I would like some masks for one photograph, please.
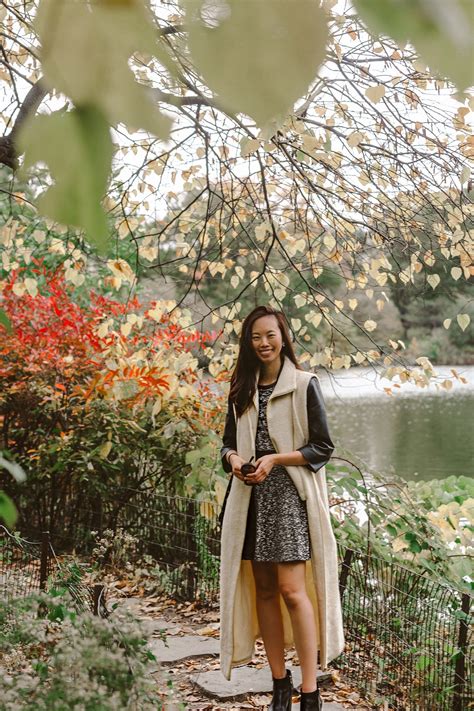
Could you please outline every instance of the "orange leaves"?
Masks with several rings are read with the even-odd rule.
[[[158,397],[170,389],[169,376],[155,366],[144,366],[126,365],[122,368],[97,373],[92,379],[86,389],[81,389],[76,391],[87,402],[98,397],[102,397],[106,399],[118,399],[130,405],[135,405],[146,402],[147,398]],[[128,396],[116,396],[120,386],[128,384],[133,383],[135,387]]]
[[[182,326],[179,316],[170,316],[171,302],[153,302],[151,314],[135,297],[124,304],[91,291],[87,305],[82,292],[81,306],[72,299],[75,293],[66,283],[61,272],[51,273],[38,261],[38,294],[16,294],[14,287],[20,271],[13,273],[3,292],[3,307],[12,323],[12,332],[3,337],[0,347],[0,375],[6,383],[5,390],[13,394],[25,388],[40,408],[48,407],[54,401],[58,410],[73,416],[99,399],[134,410],[166,400],[172,408],[178,407],[192,415],[208,409],[209,424],[216,415],[214,397],[204,389],[198,390],[197,358],[192,353],[216,339],[216,333],[193,331]]]

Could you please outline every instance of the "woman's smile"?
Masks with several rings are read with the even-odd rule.
[[[276,317],[272,314],[269,314],[256,319],[251,330],[251,346],[265,371],[265,378],[276,376],[276,373],[268,372],[269,368],[271,372],[275,363],[279,357],[283,346],[283,336]]]

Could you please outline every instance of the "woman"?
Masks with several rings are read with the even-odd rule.
[[[221,455],[224,469],[233,475],[222,524],[220,597],[221,611],[221,671],[230,680],[232,667],[248,663],[253,657],[255,638],[262,636],[273,677],[273,696],[270,711],[291,710],[292,679],[290,670],[285,669],[284,648],[295,644],[302,672],[301,710],[320,711],[322,703],[316,681],[318,649],[322,668],[343,651],[344,639],[338,584],[337,549],[331,526],[324,466],[335,449],[328,433],[323,400],[316,376],[303,370],[297,363],[284,313],[265,306],[258,306],[246,318],[242,325],[237,363],[232,376]],[[253,475],[243,474],[240,467],[253,456],[256,469]]]

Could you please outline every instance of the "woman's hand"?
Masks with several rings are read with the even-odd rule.
[[[241,467],[245,462],[245,460],[237,454],[231,454],[229,457],[229,463],[232,467],[232,474],[243,482],[245,481],[245,476],[241,472]]]
[[[256,460],[255,464],[256,468],[255,472],[252,476],[252,481],[258,484],[264,481],[270,473],[272,469],[276,463],[274,454],[270,454],[263,456]]]

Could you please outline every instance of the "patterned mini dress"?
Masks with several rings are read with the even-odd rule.
[[[266,562],[283,562],[308,560],[311,556],[306,502],[301,500],[294,484],[284,466],[279,465],[274,467],[263,482],[252,486],[242,559]],[[276,383],[258,386],[259,411],[255,445],[257,459],[265,454],[276,453],[269,435],[266,414],[267,403]]]

